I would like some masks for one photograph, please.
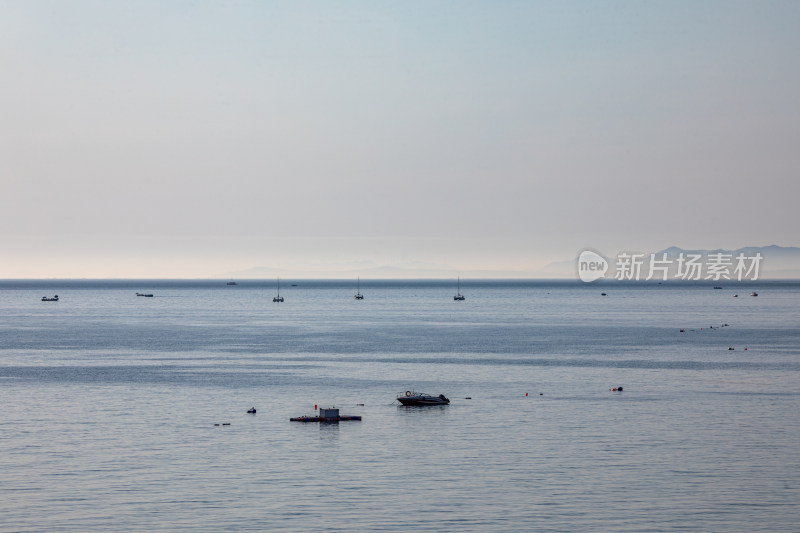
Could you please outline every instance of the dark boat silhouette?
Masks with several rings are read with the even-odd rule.
[[[453,296],[454,301],[461,301],[465,300],[465,296],[460,293],[460,276],[458,279],[458,283],[457,287],[458,287],[457,291],[457,295]]]
[[[441,394],[435,397],[425,393],[420,393],[408,390],[403,393],[399,393],[397,396],[397,400],[404,406],[417,406],[440,405],[446,405],[450,403],[450,400]]]

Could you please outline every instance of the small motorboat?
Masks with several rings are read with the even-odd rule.
[[[253,407],[246,412],[249,414],[256,414],[257,411],[255,407]]]
[[[153,294],[151,293],[136,293],[136,296],[139,297],[153,297]]]
[[[225,284],[229,286],[234,286],[238,285],[238,283],[234,281],[230,281]]]
[[[758,296],[757,292],[753,292],[749,295],[754,296]]]
[[[54,295],[52,298],[45,296],[41,298],[41,301],[45,302],[46,301],[59,301],[59,299],[58,295]]]
[[[450,403],[450,400],[441,394],[435,397],[425,393],[420,393],[409,390],[398,394],[397,399],[403,406],[416,406],[439,405],[446,405]]]

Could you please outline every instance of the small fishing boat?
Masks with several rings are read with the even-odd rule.
[[[403,406],[417,406],[440,405],[447,405],[451,401],[442,394],[435,397],[425,393],[420,393],[408,390],[397,394],[397,399]]]
[[[234,281],[230,281],[225,284],[229,286],[234,286],[238,285],[238,283]]]
[[[273,302],[284,302],[284,298],[280,296],[279,292],[280,284],[280,280],[278,276],[277,281],[277,293],[276,297],[273,298]]]
[[[136,296],[139,297],[153,297],[153,294],[151,293],[136,293]]]
[[[45,296],[41,298],[41,301],[45,302],[46,301],[59,301],[59,299],[58,295],[54,295],[52,298],[50,297]]]
[[[753,292],[749,295],[754,296],[758,296],[758,293],[757,292]]]
[[[454,296],[454,301],[461,301],[465,300],[465,296],[460,293],[460,276],[458,279],[458,283],[457,287],[458,287],[457,291],[457,295]]]

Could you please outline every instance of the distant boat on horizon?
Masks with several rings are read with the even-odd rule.
[[[453,297],[454,301],[461,301],[465,300],[465,296],[460,293],[460,277],[458,277],[457,286],[457,293],[458,294]]]
[[[280,284],[280,280],[278,276],[277,281],[277,293],[276,297],[273,298],[273,302],[284,302],[284,298],[280,296],[279,292]]]
[[[231,286],[239,285],[238,284],[238,283],[234,281],[230,281],[226,283],[226,285]]]
[[[59,301],[59,299],[58,295],[54,295],[52,298],[45,296],[44,295],[41,299],[41,301],[45,302],[46,301]]]
[[[357,292],[355,296],[354,295],[354,299],[358,300],[362,300],[365,298],[364,297],[360,292],[360,276],[358,279]]]

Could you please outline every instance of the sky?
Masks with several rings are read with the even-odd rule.
[[[655,251],[674,245],[695,250],[767,245],[800,246],[800,179],[800,2],[755,1],[551,2],[519,1],[84,1],[0,0],[0,278],[129,278],[212,277],[260,266],[280,269],[288,278],[297,271],[342,272],[365,265],[444,264],[455,272],[484,269],[534,273],[549,262],[572,258],[582,249]]]

